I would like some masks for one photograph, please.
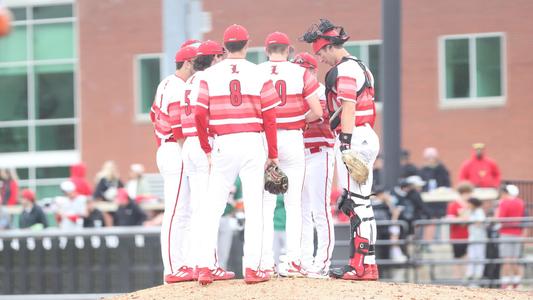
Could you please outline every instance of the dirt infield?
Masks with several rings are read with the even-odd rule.
[[[533,299],[533,292],[522,292],[486,289],[428,285],[402,284],[378,282],[355,282],[339,280],[299,279],[284,279],[278,278],[265,283],[254,285],[247,285],[241,280],[234,280],[222,282],[216,282],[206,287],[201,287],[195,282],[160,286],[115,297],[110,299],[121,300],[144,299],[215,299],[219,300],[226,299],[304,299],[308,300],[321,299],[403,299],[407,300],[420,299],[444,299],[448,300],[481,299],[485,300],[494,299]]]

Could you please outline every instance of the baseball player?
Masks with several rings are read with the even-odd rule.
[[[326,108],[325,88],[321,83],[318,92],[324,113],[320,121],[310,123],[304,132],[305,154],[306,167],[302,197],[302,265],[308,277],[317,278],[329,278],[329,269],[335,241],[334,228],[329,199],[331,191],[335,160],[333,148],[335,141],[335,136],[329,127],[329,115]],[[307,68],[315,77],[317,74],[317,60],[310,54],[306,52],[295,55],[293,62]],[[317,247],[315,256],[314,239],[314,227],[317,232]]]
[[[281,103],[270,79],[260,71],[258,66],[245,60],[249,37],[247,30],[239,25],[231,25],[224,31],[224,44],[229,56],[225,60],[211,67],[202,74],[195,114],[196,123],[199,140],[210,164],[208,196],[203,206],[202,247],[198,249],[199,267],[199,283],[205,285],[214,281],[212,269],[216,268],[213,250],[216,246],[219,223],[235,179],[239,175],[242,181],[246,223],[245,228],[243,265],[245,282],[249,284],[270,280],[260,267],[263,220],[262,216],[263,210],[261,200],[263,193],[265,164],[277,163],[277,144],[275,107]],[[207,126],[214,137],[213,147],[209,144]],[[268,146],[268,160],[264,144],[263,135],[265,135]]]
[[[342,27],[335,26],[330,21],[322,19],[319,24],[314,26],[303,36],[303,40],[312,44],[313,52],[325,63],[332,67],[326,76],[325,83],[326,87],[327,107],[330,113],[330,127],[337,132],[338,136],[335,145],[335,151],[337,159],[337,169],[339,181],[344,190],[344,196],[340,209],[350,218],[351,230],[351,257],[347,266],[330,271],[330,276],[350,280],[378,280],[378,270],[375,262],[374,247],[376,239],[376,225],[370,199],[372,184],[372,173],[373,165],[379,151],[379,139],[373,128],[376,116],[374,102],[374,80],[371,72],[360,60],[350,55],[343,45],[349,38]],[[369,173],[366,181],[359,184],[352,178],[343,163],[342,157],[351,153],[357,153]]]
[[[164,277],[165,283],[172,283],[192,280],[193,270],[186,261],[187,242],[185,238],[190,227],[189,187],[187,180],[183,175],[183,165],[181,157],[181,143],[183,139],[179,110],[180,102],[184,94],[185,82],[193,73],[193,60],[196,55],[196,48],[187,46],[178,50],[175,57],[176,65],[176,72],[166,77],[158,86],[150,115],[158,145],[156,157],[158,169],[164,180],[164,214],[161,229],[161,247],[164,270]]]
[[[213,41],[208,40],[202,43],[198,46],[196,58],[193,67],[196,72],[187,80],[184,93],[180,107],[181,116],[182,130],[185,140],[182,151],[182,156],[184,167],[184,174],[187,178],[190,186],[191,218],[191,228],[190,235],[187,239],[190,245],[188,258],[190,259],[189,265],[196,266],[196,252],[200,245],[200,238],[201,234],[198,229],[202,226],[202,213],[199,209],[207,198],[208,175],[209,167],[207,158],[200,145],[196,128],[194,113],[196,106],[200,79],[204,70],[213,65],[219,62],[223,59],[224,49],[221,45]],[[226,271],[218,267],[212,270],[215,280],[223,280],[235,278],[235,273]],[[198,272],[194,272],[195,280],[198,276]],[[216,253],[215,248],[212,253]]]
[[[301,265],[301,247],[302,221],[301,210],[302,190],[305,168],[305,160],[303,136],[302,131],[308,121],[314,121],[322,116],[322,110],[317,92],[319,85],[315,76],[308,70],[287,60],[289,55],[290,43],[288,36],[280,32],[273,32],[266,37],[265,48],[269,61],[258,65],[263,73],[271,79],[280,97],[281,103],[276,109],[277,134],[278,138],[280,167],[289,178],[288,190],[285,196],[287,251],[285,261],[278,266],[278,273],[283,276],[303,276]],[[264,222],[262,268],[272,276],[274,272],[273,241],[274,237],[274,228],[273,219],[277,196],[265,191],[263,200],[264,210]]]

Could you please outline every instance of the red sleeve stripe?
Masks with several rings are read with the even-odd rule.
[[[303,95],[306,99],[316,93],[319,87],[319,84],[315,76],[310,73],[307,69],[304,73],[304,84]]]
[[[203,80],[201,81],[200,82],[198,92],[197,102],[196,104],[203,107],[207,109],[209,106],[209,96],[208,87],[207,83]]]
[[[279,99],[278,101],[271,105],[266,107],[262,108],[262,112],[264,112],[271,109],[277,107],[280,103],[281,105],[281,101]]]
[[[336,83],[337,91],[337,99],[346,101],[355,102],[357,98],[357,94],[356,81],[354,78],[342,76],[337,78],[337,85]]]
[[[278,105],[280,102],[279,96],[274,87],[271,80],[265,82],[262,89],[260,94],[261,96],[261,105],[262,111],[265,111],[274,107]]]

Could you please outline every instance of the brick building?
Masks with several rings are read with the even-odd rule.
[[[106,159],[116,160],[125,179],[129,164],[135,162],[143,163],[149,172],[155,172],[155,143],[147,114],[155,87],[161,76],[162,39],[161,0],[5,0],[15,14],[14,30],[11,35],[0,40],[0,167],[16,167],[24,185],[37,188],[40,197],[57,193],[57,184],[68,175],[67,166],[80,160],[87,163],[91,179]],[[486,142],[489,155],[499,162],[504,179],[533,179],[533,160],[530,156],[533,151],[533,105],[529,90],[533,77],[533,38],[532,1],[520,0],[509,2],[494,0],[440,1],[404,0],[402,11],[402,125],[403,147],[410,150],[415,163],[422,163],[422,150],[427,146],[437,147],[454,180],[462,161],[470,156],[470,145],[474,142]],[[275,30],[284,31],[291,37],[298,51],[310,51],[310,47],[297,41],[297,37],[313,22],[324,16],[343,26],[351,37],[348,49],[369,64],[377,78],[380,60],[381,12],[380,1],[364,0],[342,1],[310,0],[281,1],[203,0],[203,10],[211,14],[212,30],[203,37],[220,41],[224,29],[234,22],[248,27],[252,39],[249,59],[257,63],[265,59],[262,47],[265,36]],[[321,64],[321,77],[327,67]]]

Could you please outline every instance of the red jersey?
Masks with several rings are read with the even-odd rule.
[[[198,97],[195,112],[196,125],[202,149],[208,154],[211,150],[207,136],[207,126],[211,134],[218,135],[246,132],[265,132],[269,147],[269,158],[277,157],[277,139],[275,131],[276,122],[274,108],[281,103],[279,97],[274,88],[271,80],[260,70],[258,66],[244,59],[226,59],[221,62],[209,68],[203,72],[198,92]]]
[[[306,100],[317,92],[319,85],[316,78],[309,70],[291,62],[285,61],[267,61],[258,66],[272,81],[281,101],[280,105],[276,107],[276,120],[278,128],[289,130],[302,129],[306,126],[305,119],[305,115],[309,108]]]
[[[184,94],[185,82],[175,74],[167,76],[158,86],[153,104],[151,110],[150,116],[154,127],[154,131],[159,146],[161,144],[161,140],[178,139],[184,138],[181,130],[180,111],[180,100]]]
[[[314,122],[310,123],[308,127],[304,132],[304,143],[306,148],[325,147],[333,147],[335,142],[335,137],[334,133],[330,130],[329,121],[329,114],[326,107],[325,87],[320,83],[318,90],[320,102],[322,106],[323,111],[323,115],[321,120]]]
[[[453,240],[464,239],[468,239],[468,226],[465,224],[454,224],[450,225],[450,239]],[[460,210],[465,209],[466,207],[462,205],[462,203],[458,201],[453,201],[448,204],[447,211],[447,215],[450,216],[459,217],[460,213]]]
[[[376,116],[374,100],[374,79],[372,74],[368,68],[354,57],[345,57],[334,67],[330,70],[326,76],[326,93],[328,109],[331,113],[337,111],[342,105],[342,100],[356,103],[355,126],[361,126],[367,123],[374,126]],[[337,128],[340,128],[340,122],[339,124]]]
[[[502,218],[525,217],[525,207],[524,202],[522,199],[515,197],[511,197],[509,198],[504,198],[500,200],[498,208],[498,213],[497,217]],[[521,227],[519,222],[508,222],[506,223],[502,223],[502,226],[499,232],[502,234],[514,235],[518,236],[522,234],[523,228]]]

